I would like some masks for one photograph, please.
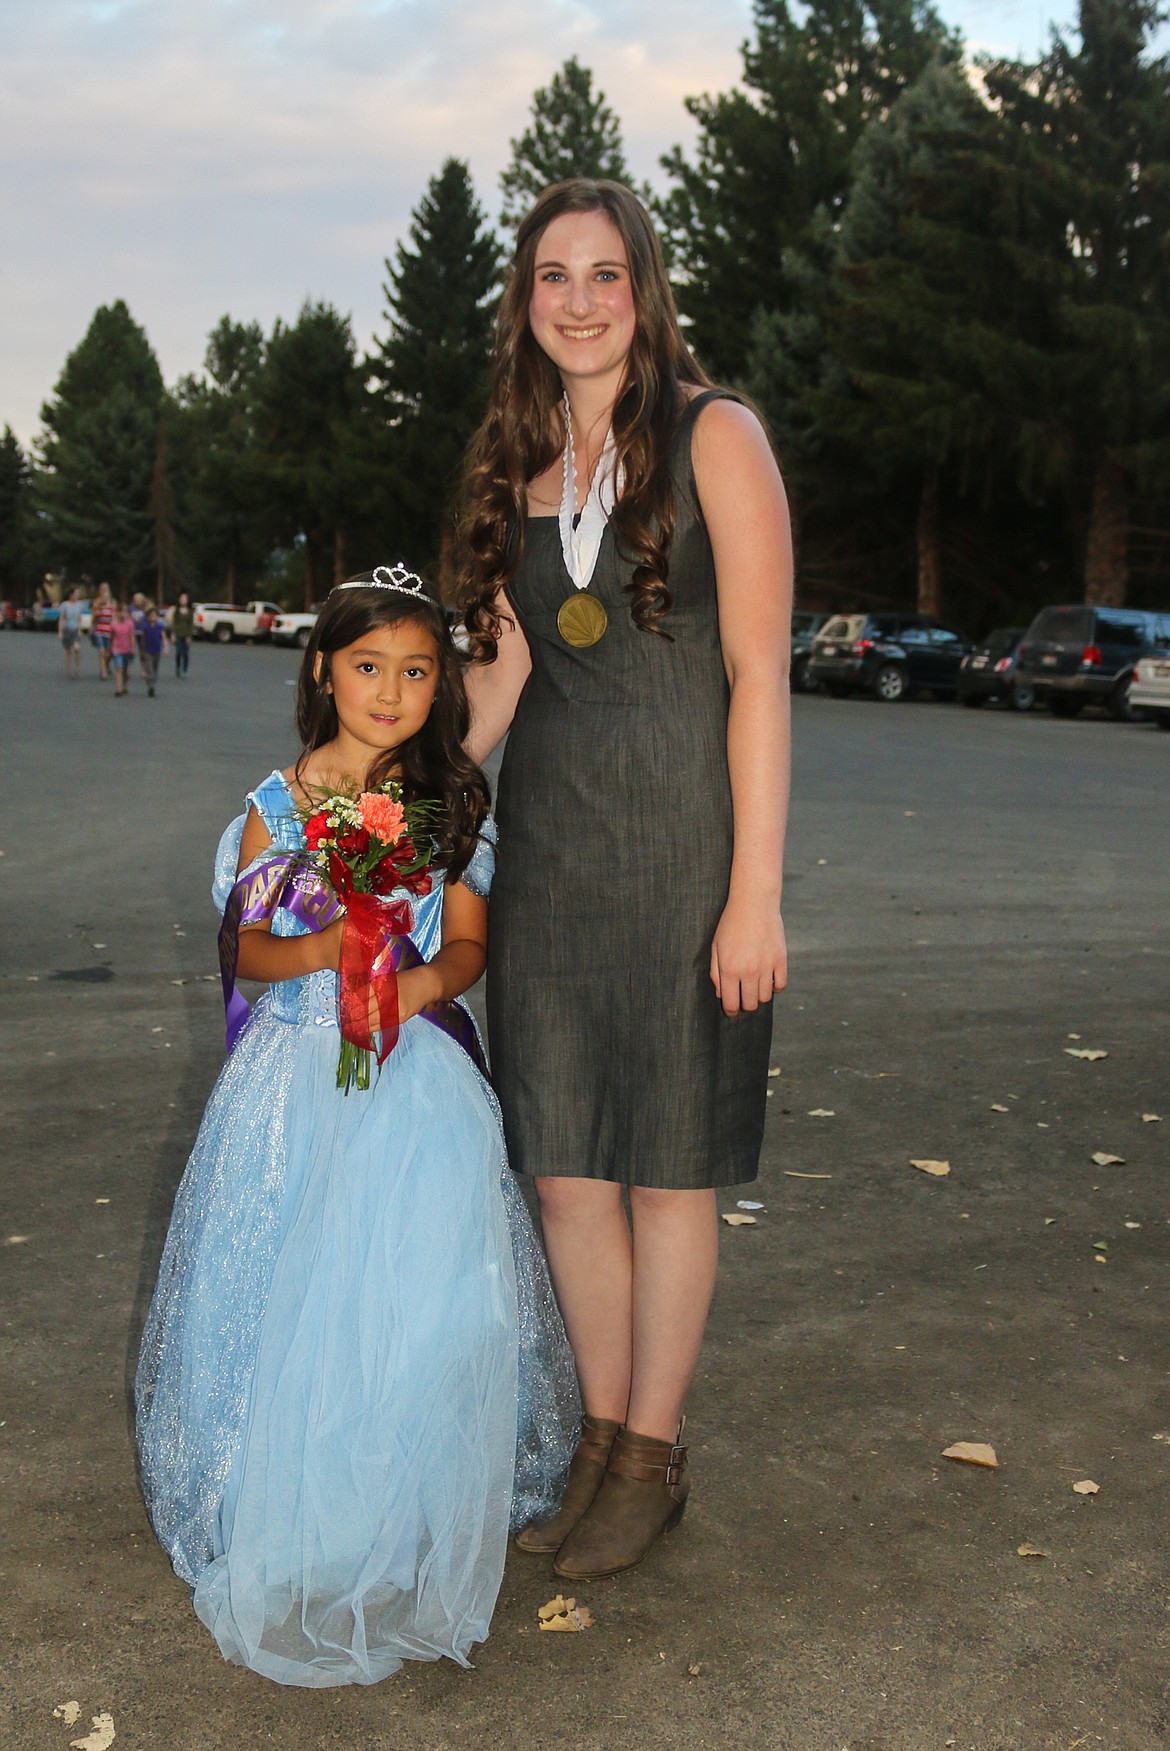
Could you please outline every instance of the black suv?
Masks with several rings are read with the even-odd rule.
[[[832,618],[815,636],[807,671],[810,681],[822,683],[831,694],[843,696],[859,688],[872,692],[879,700],[890,702],[908,697],[918,689],[928,689],[937,697],[953,698],[957,692],[959,667],[970,645],[961,635],[923,616],[903,614],[877,613],[842,615]]]
[[[1170,649],[1170,614],[1074,605],[1044,608],[1026,631],[1017,656],[1016,685],[1029,685],[1055,715],[1072,717],[1090,702],[1102,703],[1115,718],[1126,722],[1136,715],[1127,695],[1138,659]]]

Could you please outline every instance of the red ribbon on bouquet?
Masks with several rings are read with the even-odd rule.
[[[351,892],[345,898],[346,914],[340,954],[339,1021],[342,1037],[358,1048],[376,1052],[381,1067],[399,1039],[399,1010],[395,943],[409,935],[414,917],[408,901],[385,902],[372,895]],[[374,1033],[381,1034],[381,1047],[375,1047]],[[377,1017],[377,1026],[371,1026],[371,1006]]]

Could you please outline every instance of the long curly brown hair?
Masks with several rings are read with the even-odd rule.
[[[632,618],[641,630],[664,633],[659,623],[669,609],[668,556],[676,521],[668,452],[685,402],[682,386],[712,387],[682,335],[658,239],[644,207],[626,187],[612,181],[574,178],[545,189],[519,227],[511,273],[500,303],[488,411],[471,447],[464,476],[457,562],[457,592],[478,661],[494,661],[500,622],[494,599],[518,568],[524,552],[528,485],[562,453],[566,439],[560,372],[534,339],[529,323],[537,248],[547,225],[567,213],[604,212],[626,245],[636,322],[624,380],[612,414],[616,456],[625,473],[623,492],[610,520],[620,552],[633,561]]]
[[[349,581],[371,588],[336,589],[330,594],[315,624],[303,658],[296,691],[296,722],[303,750],[297,771],[306,756],[338,735],[338,717],[329,686],[333,656],[373,630],[405,620],[417,621],[434,638],[440,674],[435,698],[426,721],[412,737],[376,760],[368,775],[367,784],[374,789],[392,775],[400,779],[406,800],[435,799],[443,806],[435,834],[437,863],[445,868],[450,881],[460,878],[476,848],[479,830],[490,808],[490,792],[482,771],[463,750],[470,719],[462,663],[441,608],[431,600],[377,587],[370,572]]]

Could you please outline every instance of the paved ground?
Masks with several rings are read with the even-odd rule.
[[[65,1751],[72,1734],[50,1712],[64,1699],[113,1714],[120,1748],[399,1747],[774,1748],[784,1751],[1057,1751],[1099,1746],[1149,1751],[1168,1742],[1166,1511],[1170,1456],[1165,1313],[1170,1245],[1170,1094],[1166,1074],[1170,739],[1146,727],[813,698],[797,700],[797,780],[788,892],[794,980],[778,1011],[759,1225],[725,1232],[722,1280],[690,1412],[696,1489],[684,1526],[633,1575],[580,1590],[598,1625],[583,1636],[540,1636],[535,1611],[557,1590],[542,1563],[515,1555],[476,1671],[421,1666],[372,1691],[290,1692],[223,1664],[151,1536],[134,1482],[127,1381],[172,1195],[221,1054],[221,1016],[207,875],[217,834],[248,785],[290,754],[292,653],[196,646],[190,681],[116,703],[93,675],[67,686],[55,640],[26,634],[0,637],[0,734],[5,754],[3,849],[3,1389],[0,1471],[4,1518],[0,1740],[15,1751]],[[994,1443],[998,1472],[943,1462],[940,1450],[960,1438]],[[915,1172],[910,1157],[949,1158],[949,1178]],[[1068,1046],[1106,1049],[1102,1062],[1074,1060]]]

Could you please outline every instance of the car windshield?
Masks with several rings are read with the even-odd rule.
[[[1028,630],[1027,640],[1081,646],[1092,642],[1093,620],[1093,609],[1081,607],[1053,607],[1041,611]]]
[[[817,635],[817,642],[824,642],[852,640],[859,636],[866,618],[860,614],[852,616],[838,616],[829,620]]]
[[[1010,653],[1021,639],[1021,631],[1016,627],[992,631],[983,642],[983,648],[989,656],[998,657]]]

